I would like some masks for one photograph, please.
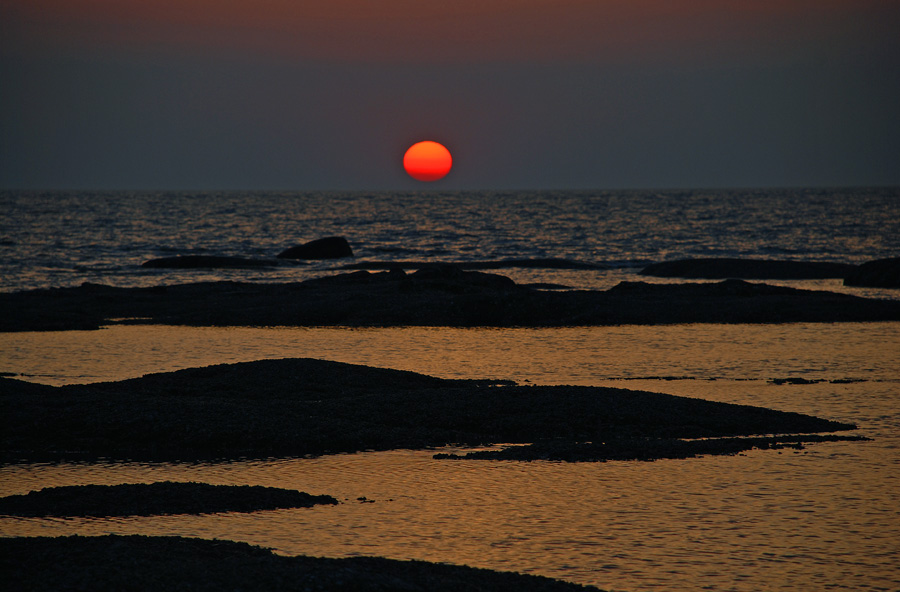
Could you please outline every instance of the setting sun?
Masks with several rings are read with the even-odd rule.
[[[411,146],[406,152],[403,159],[403,167],[409,175],[418,181],[433,181],[441,179],[448,174],[452,166],[452,158],[448,149],[441,144],[433,141],[421,141]]]

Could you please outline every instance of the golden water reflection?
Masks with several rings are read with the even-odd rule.
[[[40,375],[26,378],[54,384],[118,379],[184,367],[267,358],[304,356],[412,370],[439,376],[509,378],[543,384],[608,384],[803,412],[858,424],[873,441],[825,443],[799,451],[754,451],[740,456],[642,462],[585,463],[438,461],[427,451],[400,451],[224,464],[82,464],[0,467],[0,493],[7,495],[54,485],[192,480],[221,484],[266,485],[334,495],[345,503],[338,506],[241,514],[52,520],[0,518],[2,536],[133,533],[232,539],[274,548],[280,553],[330,556],[371,555],[446,562],[545,575],[613,590],[871,590],[900,588],[900,520],[900,388],[897,357],[900,323],[750,326],[699,325],[552,329],[225,329],[169,327],[116,327],[98,332],[2,335],[2,370]],[[803,377],[813,384],[774,384],[772,378]]]
[[[494,329],[488,328],[403,327],[396,328],[206,327],[116,325],[97,331],[0,333],[0,371],[21,374],[23,379],[54,385],[116,380],[191,367],[288,357],[309,357],[406,370],[447,378],[508,378],[523,383],[596,385],[612,379],[654,377],[712,379],[719,378],[764,380],[789,376],[831,380],[890,379],[900,378],[900,323],[799,323],[776,325],[687,325]]]

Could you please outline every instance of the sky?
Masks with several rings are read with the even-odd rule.
[[[900,0],[175,0],[0,0],[0,189],[328,190],[681,188],[900,185]],[[408,146],[423,139],[441,142],[453,153],[454,169],[441,181],[421,183],[404,174],[401,157]]]

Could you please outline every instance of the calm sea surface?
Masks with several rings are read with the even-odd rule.
[[[416,371],[443,377],[506,378],[525,384],[608,385],[763,406],[856,423],[872,441],[819,444],[802,450],[756,451],[737,456],[643,462],[586,463],[438,461],[427,451],[404,451],[218,464],[67,464],[0,467],[0,494],[9,495],[56,485],[193,480],[225,484],[260,484],[334,495],[345,502],[335,507],[237,514],[103,519],[0,519],[0,536],[135,533],[224,538],[272,547],[280,553],[332,556],[370,555],[437,561],[539,574],[614,590],[900,590],[900,402],[900,323],[837,324],[632,326],[546,329],[348,328],[211,328],[115,326],[102,331],[0,334],[0,370],[37,382],[59,384],[113,380],[186,367],[269,358],[312,357]],[[336,272],[335,262],[246,271],[141,269],[142,260],[176,253],[269,257],[290,245],[335,233],[348,237],[360,260],[486,260],[559,258],[603,264],[604,270],[498,269],[520,281],[555,281],[578,287],[607,287],[634,275],[647,262],[691,256],[737,256],[856,262],[900,254],[900,195],[896,190],[796,191],[403,194],[3,194],[0,198],[0,289],[79,285],[84,280],[126,286],[206,280],[287,281]],[[802,287],[843,290],[838,281],[790,283]],[[774,379],[793,377],[816,381],[807,385],[774,384]],[[856,291],[861,294],[898,298],[897,291]]]
[[[645,192],[637,191],[568,192],[338,193],[42,193],[0,192],[0,291],[78,285],[85,281],[125,286],[141,286],[205,280],[294,281],[334,272],[343,262],[320,262],[258,270],[165,270],[140,268],[141,263],[154,257],[197,254],[271,258],[287,247],[324,236],[346,236],[359,261],[487,261],[554,258],[598,264],[609,269],[582,271],[542,269],[511,269],[500,272],[524,281],[555,281],[581,288],[608,287],[632,276],[647,263],[686,257],[748,257],[856,263],[900,254],[900,188],[883,189],[831,190],[821,189]],[[842,289],[838,280],[827,284],[828,289]]]

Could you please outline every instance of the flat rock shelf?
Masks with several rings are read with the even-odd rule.
[[[0,514],[27,517],[95,517],[173,514],[196,514],[226,512],[248,512],[286,508],[306,508],[321,504],[330,505],[339,504],[338,500],[328,495],[313,495],[300,491],[258,486],[230,486],[191,482],[167,482],[142,484],[88,485],[53,487],[18,495],[0,497]]]
[[[555,386],[520,386],[510,381],[441,379],[416,373],[304,358],[217,365],[157,374],[115,382],[53,387],[0,377],[0,461],[7,463],[74,460],[192,461],[305,456],[373,450],[438,448],[446,445],[481,446],[503,443],[591,449],[594,460],[603,460],[601,443],[616,443],[609,459],[620,458],[626,448],[653,458],[685,458],[685,445],[699,451],[696,444],[680,444],[682,440],[744,437],[771,438],[777,435],[815,434],[856,429],[855,425],[794,413],[649,392],[603,387]],[[703,454],[734,453],[733,444],[704,444]],[[860,439],[854,436],[833,436],[837,439]],[[751,447],[764,447],[758,438]]]
[[[803,290],[733,279],[715,283],[657,284],[624,281],[608,290],[543,290],[517,283],[505,276],[476,271],[468,271],[452,265],[434,265],[409,273],[398,267],[378,274],[363,270],[292,283],[245,283],[224,281],[141,288],[123,288],[88,283],[75,287],[0,294],[0,332],[50,330],[96,329],[115,323],[205,326],[376,326],[547,327],[639,324],[712,323],[859,322],[900,320],[900,301],[869,299],[823,291]]]
[[[168,590],[175,584],[179,590],[203,591],[240,590],[247,592],[294,591],[333,592],[347,590],[370,592],[389,590],[419,590],[433,592],[498,592],[510,590],[525,592],[572,592],[598,589],[536,576],[419,561],[399,561],[375,557],[333,558],[279,556],[266,549],[238,542],[173,537],[121,536],[110,535],[94,537],[66,537],[0,538],[0,570],[9,589],[48,592],[84,590],[97,591],[128,590],[138,592]]]

